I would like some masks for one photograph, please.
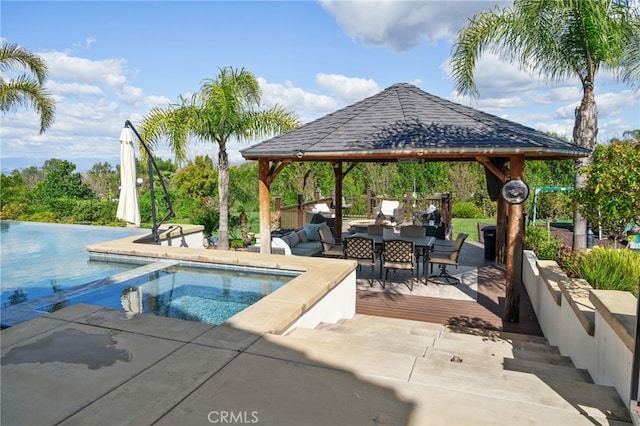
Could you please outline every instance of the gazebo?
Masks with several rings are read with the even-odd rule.
[[[500,194],[501,187],[505,182],[524,180],[525,160],[561,160],[588,156],[590,151],[514,122],[431,95],[410,84],[401,83],[393,85],[379,93],[306,124],[294,130],[251,146],[241,151],[245,159],[259,161],[259,192],[261,253],[270,253],[270,184],[289,163],[307,161],[332,163],[335,177],[335,207],[337,212],[342,212],[342,180],[359,162],[436,161],[477,161],[485,165],[492,200],[497,200],[498,204],[496,247],[502,248],[505,228],[507,229],[505,276],[507,287],[504,320],[512,322],[519,321],[519,304],[520,296],[524,217],[522,204],[508,204]],[[342,229],[342,214],[336,214],[336,229]]]

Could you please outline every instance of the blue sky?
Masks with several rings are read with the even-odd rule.
[[[38,135],[38,117],[26,107],[1,115],[0,170],[5,173],[30,166],[41,166],[48,158],[64,158],[76,164],[78,171],[86,171],[99,162],[119,163],[119,137],[125,119],[138,125],[152,107],[160,107],[197,91],[205,79],[214,78],[222,66],[244,67],[256,75],[263,91],[263,102],[267,107],[277,103],[297,113],[303,122],[313,120],[401,82],[409,82],[436,96],[468,105],[537,129],[571,137],[575,109],[582,95],[578,80],[549,83],[487,53],[478,64],[476,78],[481,97],[473,100],[456,95],[449,71],[449,59],[455,35],[475,13],[492,8],[497,1],[259,1],[206,1],[184,2],[158,1],[87,1],[1,1],[0,6],[1,41],[16,43],[45,58],[49,67],[47,87],[57,102],[56,123],[44,135]],[[640,101],[637,93],[602,74],[595,85],[599,114],[599,141],[605,142],[627,130],[640,129]],[[188,156],[207,154],[216,159],[217,146],[193,141]],[[232,143],[228,148],[232,164],[243,161],[238,151],[249,144]],[[164,159],[173,157],[166,146],[161,145],[156,153]]]

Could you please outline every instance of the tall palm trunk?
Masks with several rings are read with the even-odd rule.
[[[592,150],[595,148],[598,128],[597,125],[597,111],[595,97],[593,91],[593,84],[588,81],[584,84],[584,93],[581,103],[575,112],[576,118],[573,133],[574,140],[577,145]],[[587,249],[586,238],[586,221],[579,212],[577,206],[574,210],[573,229],[573,249]],[[582,169],[592,163],[592,154],[587,157],[575,159],[575,174],[574,189],[578,190],[586,187],[586,176],[582,173]]]
[[[226,147],[224,143],[220,141],[219,145],[218,164],[218,171],[219,211],[220,215],[219,218],[218,241],[217,249],[222,250],[229,250],[229,244],[228,231],[229,217],[229,202],[228,204],[229,197],[228,193],[229,183],[229,170],[228,155],[226,151]]]

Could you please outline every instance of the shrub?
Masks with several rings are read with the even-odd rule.
[[[117,202],[111,201],[85,200],[77,200],[73,212],[73,218],[76,223],[81,223],[88,222],[96,224],[105,224],[110,223],[116,220]]]
[[[578,259],[582,256],[584,252],[580,251],[573,251],[572,247],[563,244],[561,245],[556,258],[556,261],[568,277],[574,278],[578,277],[577,268]]]
[[[470,202],[455,202],[452,206],[452,218],[483,218],[484,216],[482,210],[472,203]]]
[[[562,243],[560,239],[553,237],[547,229],[534,226],[527,226],[525,230],[524,248],[528,250],[533,250],[536,254],[537,258],[543,260],[556,260]]]
[[[46,211],[38,212],[29,215],[24,219],[27,221],[36,222],[57,223],[59,222],[58,218],[55,213]]]
[[[2,206],[2,218],[5,219],[16,220],[20,220],[26,213],[27,215],[28,207],[27,203],[16,202],[10,202]]]
[[[603,289],[629,291],[638,297],[638,277],[640,277],[640,254],[631,250],[621,249],[608,249],[600,247],[594,247],[593,250],[584,253],[577,257],[575,267],[577,276],[586,280],[590,285],[596,289]]]

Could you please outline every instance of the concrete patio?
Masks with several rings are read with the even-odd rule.
[[[313,327],[301,326],[278,333],[275,318],[289,315],[303,288],[309,289],[321,284],[320,278],[350,265],[342,260],[318,259],[312,262],[292,256],[244,255],[206,250],[204,255],[233,262],[271,262],[308,269],[308,276],[271,303],[244,318],[244,328],[239,321],[218,326],[119,311],[88,305],[75,305],[1,331],[1,421],[2,425],[179,424],[349,425],[358,424],[414,425],[615,424],[630,424],[629,412],[613,387],[594,384],[586,370],[577,368],[542,336],[505,331],[499,315],[499,295],[500,269],[484,259],[481,244],[466,244],[461,259],[466,268],[477,269],[478,293],[474,301],[356,290],[356,315],[329,323],[324,321]],[[430,321],[382,317],[399,312],[407,319],[413,315],[437,317],[438,306],[444,317]],[[170,248],[148,247],[148,254],[161,255]],[[472,305],[481,310],[467,317]],[[372,308],[379,316],[361,313]]]
[[[436,324],[359,315],[341,324],[323,324],[315,329],[298,328],[286,336],[270,334],[260,335],[227,326],[214,326],[145,315],[130,316],[125,313],[87,305],[77,305],[2,331],[2,425],[168,424],[252,423],[269,425],[436,424],[621,424],[629,421],[624,405],[612,388],[592,384],[586,372],[573,368],[569,359],[561,356],[541,338],[496,332],[482,336],[454,333]]]

